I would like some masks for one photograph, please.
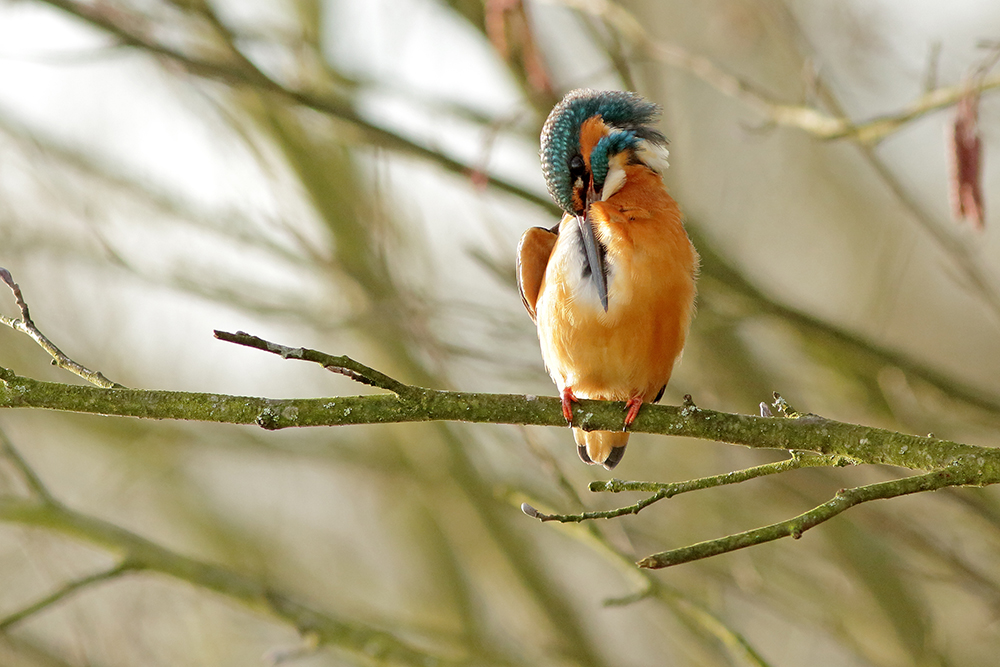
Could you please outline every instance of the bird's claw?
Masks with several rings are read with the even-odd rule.
[[[561,401],[563,416],[569,424],[572,424],[572,403],[578,402],[577,398],[574,394],[571,387],[565,387],[561,393]]]
[[[638,396],[634,396],[629,399],[626,404],[626,414],[623,429],[624,432],[634,421],[638,415],[643,403],[642,397]]]

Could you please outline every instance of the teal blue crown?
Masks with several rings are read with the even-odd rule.
[[[665,137],[651,126],[660,115],[660,107],[635,93],[620,91],[597,91],[589,89],[577,89],[569,93],[554,107],[542,129],[540,153],[543,173],[551,196],[564,211],[572,212],[570,160],[579,153],[580,127],[585,120],[596,115],[601,116],[606,123],[621,131],[601,139],[591,157],[595,185],[602,183],[607,173],[609,156],[634,146],[640,138],[662,144],[666,143]]]

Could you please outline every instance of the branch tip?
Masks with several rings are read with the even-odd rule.
[[[784,418],[797,418],[801,416],[798,412],[796,412],[782,396],[776,391],[773,392],[774,401],[772,405]]]
[[[597,493],[602,492],[614,492],[618,490],[617,487],[621,482],[614,478],[604,481],[597,480],[589,482],[588,489],[589,491]]]
[[[521,511],[526,515],[532,518],[541,519],[541,515],[538,510],[526,502],[523,502],[520,507]]]
[[[27,305],[24,299],[19,286],[14,280],[11,273],[6,268],[0,267],[0,278],[10,289],[15,299],[15,301],[21,313],[22,319],[26,325],[31,325],[31,321]]]

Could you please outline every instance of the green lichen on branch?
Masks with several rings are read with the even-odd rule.
[[[653,495],[620,509],[571,515],[544,514],[526,504],[521,507],[526,514],[544,521],[577,522],[635,514],[652,504],[678,493],[710,488],[802,467],[856,463],[888,464],[932,472],[842,491],[826,503],[786,521],[649,556],[637,562],[641,568],[667,567],[802,533],[859,503],[952,486],[985,485],[1000,482],[1000,450],[846,423],[795,411],[775,393],[776,418],[763,403],[761,417],[700,409],[688,395],[680,407],[648,405],[631,426],[634,431],[714,440],[753,447],[793,451],[789,460],[685,482],[609,482],[591,491],[646,491]],[[391,394],[308,399],[285,399],[65,385],[34,380],[0,367],[0,407],[41,408],[96,414],[256,425],[269,430],[296,427],[429,421],[565,426],[560,400],[553,397],[442,391],[405,384],[347,357],[280,345],[242,332],[214,332],[219,339],[294,359],[312,362],[364,384],[388,390]],[[100,530],[123,530],[92,519],[78,534],[72,520],[81,517],[64,509],[39,486],[35,489],[42,502],[0,501],[0,520],[26,520],[17,513],[43,509],[38,523],[100,543]],[[616,430],[622,427],[624,407],[623,403],[583,400],[574,405],[572,425],[587,430]],[[292,603],[257,590],[251,580],[249,590],[228,592],[252,605],[261,600],[274,612]],[[187,559],[172,561],[190,566],[181,577],[213,590],[211,566]],[[122,555],[130,569],[135,562],[144,563],[142,569],[166,571],[136,551],[145,541],[137,537]],[[306,634],[329,640],[310,624],[295,623]],[[5,446],[15,463],[20,460],[9,446]],[[327,629],[324,634],[343,640],[338,633]],[[110,539],[109,545],[122,543],[123,539]],[[25,467],[26,480],[34,479]]]
[[[906,478],[882,482],[840,491],[829,501],[791,519],[755,529],[655,554],[642,559],[636,564],[640,567],[656,569],[707,558],[786,537],[800,538],[805,531],[826,521],[854,506],[866,502],[955,486],[973,485],[981,483],[975,470],[966,469],[959,461],[948,468]]]
[[[301,399],[277,399],[219,394],[132,389],[111,389],[46,382],[20,376],[0,367],[0,408],[37,408],[105,415],[257,425],[269,430],[286,428],[437,421],[554,426],[565,426],[559,400],[553,397],[444,391],[409,386],[405,393]],[[711,440],[759,448],[808,451],[847,458],[858,463],[895,465],[915,470],[935,470],[959,463],[976,474],[972,484],[992,484],[1000,481],[1000,450],[831,420],[810,413],[794,418],[756,416],[721,412],[688,405],[683,407],[646,405],[631,427],[631,431]],[[624,403],[582,400],[574,406],[573,424],[586,430],[619,430],[622,426]]]
[[[610,510],[593,511],[576,514],[546,514],[541,512],[524,502],[521,507],[526,514],[542,521],[555,521],[563,523],[573,523],[596,519],[609,519],[638,513],[652,504],[679,494],[747,481],[755,478],[801,468],[844,465],[850,462],[844,458],[836,455],[805,455],[796,451],[789,459],[717,475],[670,483],[627,481],[615,479],[591,482],[588,489],[593,492],[607,492],[616,493],[636,491],[653,494],[631,505]]]

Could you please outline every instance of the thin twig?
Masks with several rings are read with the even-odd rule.
[[[974,476],[952,467],[923,474],[839,491],[833,499],[794,518],[755,529],[648,556],[637,563],[639,567],[657,569],[710,557],[786,537],[799,538],[807,530],[820,524],[861,503],[954,486],[961,486],[975,483]]]
[[[605,482],[595,481],[589,487],[592,492],[608,492],[615,493],[636,491],[643,492],[652,492],[652,495],[631,505],[610,510],[585,512],[577,514],[543,514],[527,503],[521,504],[522,511],[529,516],[544,521],[557,521],[562,523],[579,522],[596,519],[608,519],[638,513],[653,503],[682,493],[738,483],[759,477],[809,467],[849,465],[850,460],[838,455],[819,455],[795,453],[791,458],[718,475],[671,483],[628,481],[612,479]]]
[[[643,499],[632,505],[610,510],[585,512],[578,514],[546,514],[539,511],[527,502],[521,504],[521,511],[527,516],[538,519],[543,522],[556,521],[563,523],[573,523],[596,519],[608,519],[633,514],[637,514],[643,509],[668,496],[661,490]]]
[[[402,383],[376,370],[362,364],[346,356],[336,356],[312,349],[300,347],[294,348],[271,342],[253,335],[240,331],[233,333],[215,330],[214,334],[217,339],[276,354],[285,359],[296,359],[319,364],[329,371],[344,375],[359,383],[388,390],[400,396],[409,397],[420,391],[420,388]]]
[[[123,388],[123,386],[108,379],[101,373],[90,370],[68,357],[37,328],[31,319],[28,308],[20,289],[7,269],[0,267],[0,279],[10,288],[21,314],[21,318],[17,319],[6,316],[0,314],[0,323],[8,326],[29,336],[53,358],[52,364],[71,372],[99,387],[106,388]]]
[[[66,583],[62,587],[45,597],[11,614],[0,620],[0,632],[4,632],[14,625],[54,605],[79,590],[90,585],[118,577],[134,569],[127,561],[123,562],[108,569]]]

